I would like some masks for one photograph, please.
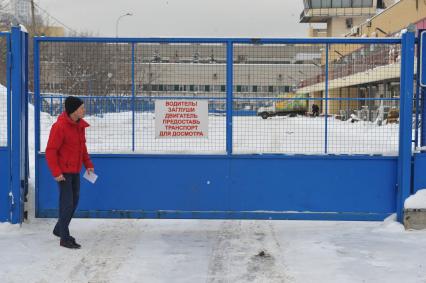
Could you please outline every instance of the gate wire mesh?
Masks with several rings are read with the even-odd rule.
[[[329,95],[328,112],[332,115],[328,122],[329,153],[345,153],[398,154],[399,128],[400,49],[400,45],[390,45],[368,44],[366,45],[331,45],[329,51]],[[349,123],[341,122],[349,115]]]
[[[63,110],[63,101],[67,95],[76,95],[84,99],[87,113],[86,119],[91,125],[87,132],[89,152],[120,153],[124,152],[165,154],[170,153],[189,153],[193,154],[226,153],[226,44],[188,43],[116,43],[40,42],[41,151],[44,151],[50,127]],[[398,154],[399,112],[400,45],[374,44],[234,44],[233,73],[233,111],[232,115],[233,153],[338,154]],[[171,138],[163,139],[155,137],[155,102],[163,99],[184,100],[208,100],[208,138]]]
[[[324,130],[323,121],[312,119],[304,115],[308,110],[307,94],[297,92],[299,85],[304,81],[311,78],[321,79],[322,68],[321,63],[321,51],[322,45],[236,45],[234,49],[234,83],[236,87],[234,94],[234,108],[239,109],[253,109],[255,116],[234,116],[234,143],[233,147],[235,153],[324,153]],[[325,82],[318,82],[324,88]]]
[[[237,86],[234,105],[238,108],[251,107],[264,118],[234,116],[234,153],[277,153],[300,154],[397,154],[399,137],[399,90],[400,62],[399,45],[369,44],[365,45],[345,44],[337,44],[329,45],[327,66],[327,45],[318,45],[252,46],[246,47],[244,58],[267,58],[268,64],[248,64],[239,60],[239,46],[234,49],[238,55],[233,59],[237,62],[234,69],[234,82]],[[317,107],[319,111],[312,111]]]
[[[7,146],[7,120],[8,122],[7,115],[7,77],[7,40],[5,36],[0,35],[0,147],[4,147]]]
[[[140,43],[134,44],[133,51],[131,43],[62,43],[40,42],[40,74],[41,114],[41,151],[45,149],[50,128],[62,111],[65,98],[69,95],[76,95],[84,100],[87,113],[86,119],[91,125],[87,131],[88,151],[117,153],[124,152],[163,153],[225,153],[225,112],[226,84],[225,79],[226,59],[225,46],[221,44],[158,44]],[[154,105],[156,100],[163,100],[168,98],[178,100],[207,100],[209,107],[209,138],[175,139],[155,139],[155,120]]]

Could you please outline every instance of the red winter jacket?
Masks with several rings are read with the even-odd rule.
[[[51,129],[46,149],[46,161],[53,176],[56,177],[64,173],[80,173],[83,164],[83,162],[86,168],[94,168],[87,151],[85,135],[85,128],[90,125],[82,119],[75,123],[64,111],[58,118],[58,120],[53,125]]]

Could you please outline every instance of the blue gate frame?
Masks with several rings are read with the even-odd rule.
[[[289,39],[164,39],[158,38],[138,39],[84,38],[34,38],[35,107],[36,217],[56,217],[58,197],[56,185],[47,167],[44,153],[40,153],[40,58],[39,43],[44,42],[96,42],[155,43],[163,42],[184,43],[223,43],[227,44],[226,151],[225,155],[158,155],[136,154],[93,154],[92,159],[100,176],[95,186],[82,181],[80,204],[76,213],[78,217],[132,218],[218,218],[285,219],[368,220],[381,220],[397,211],[398,220],[402,221],[404,200],[410,195],[411,185],[412,137],[412,107],[414,55],[415,40],[413,32],[407,32],[401,38]],[[401,44],[400,131],[399,156],[351,155],[309,155],[255,154],[241,155],[232,153],[233,55],[233,44],[253,44],[251,43],[322,44]],[[313,187],[311,180],[322,180]]]
[[[7,77],[7,105],[3,105],[7,111],[7,143],[5,147],[0,147],[0,222],[22,223],[24,216],[24,204],[28,190],[29,165],[28,146],[28,49],[28,33],[21,31],[19,27],[12,27],[11,33],[0,33],[0,36],[6,38],[7,44],[7,69],[6,73]]]
[[[11,174],[10,167],[10,156],[11,152],[10,148],[10,101],[11,89],[10,62],[10,56],[6,55],[6,80],[7,96],[6,100],[7,104],[1,107],[6,111],[6,127],[7,127],[6,131],[2,131],[2,136],[5,132],[7,136],[7,142],[4,146],[0,146],[0,222],[11,221],[11,213],[12,209],[11,204],[9,197],[10,187],[10,178]],[[5,39],[6,41],[7,54],[9,54],[11,49],[10,42],[10,33],[0,33],[0,37]]]
[[[426,115],[426,102],[425,98],[426,92],[426,39],[426,30],[418,30],[418,37],[419,39],[417,52],[422,56],[418,56],[417,69],[418,78],[416,88],[416,106],[418,110],[416,113],[416,126],[421,125],[421,132],[416,131],[416,146],[420,148],[420,150],[414,154],[413,167],[413,193],[415,193],[419,190],[426,188],[426,167],[426,127],[425,123]]]

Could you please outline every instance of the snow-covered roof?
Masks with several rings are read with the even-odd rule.
[[[400,62],[378,67],[366,71],[353,74],[352,75],[339,78],[329,81],[328,89],[337,89],[346,87],[351,86],[364,84],[368,83],[389,80],[387,79],[399,78],[400,74]],[[295,91],[300,94],[326,90],[325,89],[325,82],[323,81],[318,83],[301,88]],[[417,70],[416,64],[414,64],[414,74]]]

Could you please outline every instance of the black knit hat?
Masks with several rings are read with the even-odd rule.
[[[84,102],[80,98],[72,96],[68,96],[65,101],[65,109],[68,115],[69,115],[76,111]]]

